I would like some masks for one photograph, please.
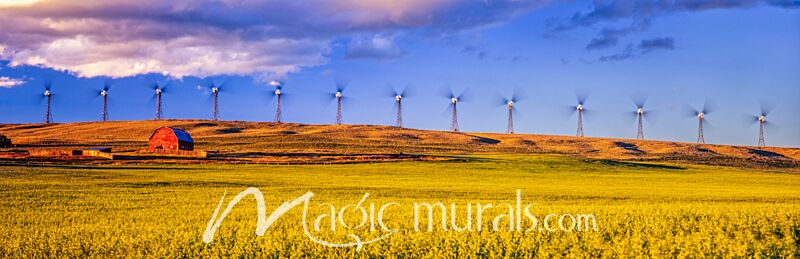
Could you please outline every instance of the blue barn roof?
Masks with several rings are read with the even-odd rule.
[[[180,141],[189,142],[193,143],[193,140],[190,134],[183,130],[171,127],[162,127],[153,131],[152,135],[151,133],[150,140],[153,136],[159,129],[164,128],[168,128],[173,131],[173,132],[176,136],[179,142]]]
[[[192,142],[193,142],[193,140],[189,133],[179,129],[177,129],[170,127],[173,131],[177,137],[179,141]]]

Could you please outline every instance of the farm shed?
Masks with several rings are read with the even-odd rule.
[[[190,134],[182,130],[170,127],[162,127],[155,130],[151,135],[149,141],[149,151],[168,150],[176,150],[192,151],[194,148],[194,142]]]
[[[91,148],[79,150],[72,150],[72,156],[97,157],[111,159],[113,159],[113,154],[111,154],[111,148],[103,147],[93,147],[95,148]]]
[[[3,135],[0,135],[0,148],[4,148],[11,147],[12,144],[11,139]]]

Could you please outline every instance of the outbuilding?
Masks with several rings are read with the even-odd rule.
[[[149,151],[166,150],[175,150],[192,151],[194,148],[194,142],[190,134],[185,131],[170,127],[162,127],[155,130],[151,135],[149,141]]]
[[[11,139],[3,135],[0,135],[0,148],[6,148],[11,147],[12,144]]]

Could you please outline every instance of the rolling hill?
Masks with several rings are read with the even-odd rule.
[[[209,161],[226,162],[246,161],[263,162],[340,162],[377,161],[415,159],[431,159],[480,153],[557,154],[604,160],[668,162],[736,166],[785,168],[794,170],[800,167],[800,149],[771,147],[760,148],[741,146],[714,145],[658,141],[639,141],[628,139],[592,138],[522,134],[474,133],[460,133],[396,128],[387,126],[363,125],[310,125],[290,123],[278,123],[190,120],[164,120],[160,121],[134,121],[90,122],[55,124],[0,124],[0,134],[11,137],[16,147],[4,151],[18,150],[59,149],[102,146],[113,148],[115,154],[128,154],[132,157],[144,158],[148,154],[146,150],[148,138],[153,130],[161,126],[170,126],[183,129],[191,133],[196,143],[196,149],[209,151]]]

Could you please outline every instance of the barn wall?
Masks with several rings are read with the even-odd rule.
[[[164,150],[186,150],[191,151],[194,147],[194,143],[190,142],[183,141],[179,141],[176,135],[171,128],[160,128],[155,132],[150,140],[149,145],[149,151]]]
[[[171,129],[167,128],[161,128],[155,132],[150,140],[150,146],[149,148],[151,152],[158,149],[173,150],[178,150],[179,145],[178,140],[174,133],[173,133]]]

